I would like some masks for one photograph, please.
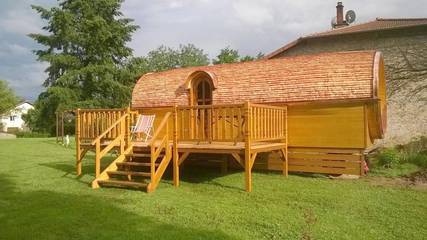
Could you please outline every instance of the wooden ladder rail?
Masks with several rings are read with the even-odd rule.
[[[86,141],[92,141],[102,134],[116,121],[125,114],[129,113],[129,108],[125,108],[123,109],[78,109],[74,110],[76,117],[75,133],[76,151],[76,169],[77,175],[81,175],[82,171],[82,161],[86,153],[91,150],[95,150],[95,145],[91,145],[91,142]],[[105,134],[105,139],[112,140],[116,138],[119,134],[119,127],[115,128],[117,129],[111,130],[106,136]],[[129,137],[129,134],[125,138]],[[130,113],[134,114],[133,112]]]
[[[97,179],[101,173],[101,159],[111,150],[118,145],[120,148],[120,156],[125,152],[125,148],[128,149],[130,142],[129,134],[130,128],[130,116],[131,116],[129,108],[128,108],[126,113],[124,114],[102,133],[90,143],[92,144],[90,145],[95,146],[95,175]],[[116,137],[106,146],[101,150],[101,143],[103,139],[113,131],[117,131],[118,128],[118,133]]]
[[[171,138],[171,134],[169,124],[170,119],[172,115],[172,112],[167,112],[160,123],[152,137],[148,145],[150,149],[151,164],[150,169],[150,176],[151,180],[147,187],[147,192],[151,192],[156,189],[165,171],[172,158],[172,147],[170,144],[169,139]],[[160,162],[156,169],[156,162],[160,155],[164,151],[165,153]],[[165,131],[165,135],[161,135],[161,131]],[[161,143],[157,144],[158,140]]]

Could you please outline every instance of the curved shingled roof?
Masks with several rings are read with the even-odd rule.
[[[213,104],[219,104],[242,103],[246,101],[257,103],[281,103],[307,101],[340,100],[351,99],[364,99],[375,98],[377,94],[373,89],[379,84],[375,82],[378,77],[376,72],[378,68],[376,58],[380,57],[380,53],[373,51],[357,51],[353,52],[346,52],[324,53],[313,55],[295,56],[276,59],[230,64],[176,69],[162,72],[145,74],[137,81],[132,94],[132,108],[184,105],[189,105],[189,90],[186,85],[189,76],[196,71],[206,72],[209,76],[213,76],[216,89],[213,92]]]

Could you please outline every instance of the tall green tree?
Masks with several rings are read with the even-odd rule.
[[[13,90],[9,87],[7,82],[4,80],[0,80],[0,115],[5,113],[15,107],[18,102],[19,99],[18,98],[15,94]]]
[[[238,52],[238,50],[231,49],[230,47],[226,47],[226,48],[220,50],[220,52],[216,59],[213,60],[213,64],[217,64],[232,63],[239,62],[240,56]]]
[[[203,50],[199,48],[198,48],[193,44],[189,44],[185,45],[180,45],[178,51],[178,64],[180,67],[201,66],[208,65],[210,62],[207,54],[205,54]]]
[[[246,55],[240,58],[240,62],[245,62],[252,61],[256,60],[256,58],[252,56],[248,55]]]
[[[244,62],[258,60],[264,57],[264,54],[261,52],[260,52],[255,56],[253,56],[247,55],[240,58],[240,62]]]
[[[232,63],[239,62],[243,62],[252,61],[260,59],[264,57],[264,53],[260,52],[255,56],[247,55],[241,57],[239,54],[238,50],[232,49],[228,46],[228,47],[221,49],[219,55],[217,55],[216,59],[213,59],[213,63],[216,64]]]
[[[143,73],[148,72],[157,72],[177,68],[193,66],[201,66],[209,64],[209,59],[207,54],[205,54],[203,50],[198,48],[193,44],[181,45],[176,49],[162,45],[159,47],[149,52],[146,57],[135,60],[136,65]]]
[[[35,51],[39,61],[50,63],[46,71],[48,76],[43,85],[48,89],[39,96],[36,105],[38,117],[33,115],[33,119],[42,118],[37,121],[42,123],[42,119],[54,119],[53,113],[66,105],[70,107],[84,106],[93,107],[120,107],[128,104],[134,81],[134,74],[128,64],[132,56],[132,49],[125,45],[131,40],[132,33],[137,30],[138,26],[132,24],[132,19],[124,18],[120,8],[123,0],[62,0],[57,7],[47,9],[40,6],[32,6],[48,24],[43,28],[48,34],[29,34],[35,41],[45,47]]]

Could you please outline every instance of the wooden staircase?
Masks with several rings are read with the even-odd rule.
[[[120,162],[114,163],[118,169],[107,171],[108,179],[98,181],[98,184],[103,187],[113,187],[132,188],[145,190],[149,192],[153,190],[153,186],[150,185],[151,181],[151,167],[152,165],[151,160],[150,149],[147,149],[143,152],[137,152],[134,147],[133,153],[126,154],[124,162]],[[156,172],[161,164],[157,161],[161,161],[165,156],[164,154],[160,154],[158,158],[159,159],[155,159],[154,166],[154,171]]]
[[[151,192],[156,189],[165,171],[172,159],[172,145],[169,140],[172,136],[169,126],[169,119],[172,113],[167,113],[160,124],[156,131],[148,142],[140,142],[130,141],[128,126],[132,115],[121,117],[115,124],[123,126],[119,128],[121,132],[116,139],[102,149],[101,148],[102,137],[108,135],[108,133],[102,134],[91,143],[96,145],[96,178],[92,183],[92,188],[107,187],[111,187],[132,188],[144,190]],[[120,149],[120,154],[112,163],[101,172],[100,167],[101,159],[107,151],[115,147]]]

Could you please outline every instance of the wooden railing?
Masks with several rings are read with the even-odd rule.
[[[126,149],[130,144],[130,134],[131,114],[129,109],[124,113],[114,122],[93,140],[90,144],[95,146],[95,174],[98,179],[101,172],[101,159],[111,150],[116,147],[120,148],[119,149],[119,154],[122,155]]]
[[[173,131],[170,126],[170,121],[172,114],[171,112],[167,112],[163,118],[161,122],[156,129],[148,145],[151,151],[151,160],[150,175],[151,179],[150,183],[147,188],[147,191],[150,192],[156,188],[172,157],[172,147],[169,141],[170,138],[172,138],[175,127]],[[156,165],[159,157],[161,159],[157,168]],[[165,154],[161,157],[160,157],[162,153]],[[163,132],[164,134],[160,134]]]
[[[244,117],[243,105],[220,105],[186,106],[181,106],[176,108],[177,123],[178,125],[178,139],[184,141],[206,141],[210,142],[215,141],[221,142],[222,141],[229,142],[238,141],[242,141],[244,137],[243,131],[243,127],[245,116]]]
[[[287,106],[282,107],[266,105],[256,104],[250,104],[251,130],[251,141],[263,141],[278,140],[282,140],[286,138],[287,126]]]
[[[241,142],[245,141],[245,125],[250,121],[251,125],[249,130],[252,141],[268,141],[285,139],[286,136],[287,108],[275,106],[248,103],[246,104],[216,105],[190,106],[180,106],[175,108],[177,119],[177,137],[179,141],[234,142]]]
[[[115,139],[119,134],[120,130],[119,126],[115,126],[111,129],[109,129],[119,118],[126,114],[126,109],[78,109],[76,112],[76,119],[80,120],[75,133],[79,134],[78,138],[83,141],[88,141],[92,140],[96,138],[103,133],[109,128],[108,132],[104,137],[104,139]]]

